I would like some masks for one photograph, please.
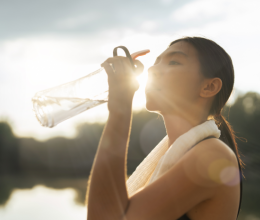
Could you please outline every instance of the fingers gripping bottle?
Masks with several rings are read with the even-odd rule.
[[[108,101],[108,88],[107,75],[104,68],[100,68],[100,69],[74,81],[63,84],[56,87],[41,91],[36,93],[32,99],[33,107],[36,117],[42,126],[47,127],[53,127],[65,120],[70,118],[78,114]],[[113,56],[117,56],[117,49],[120,48],[124,50],[131,63],[134,69],[133,59],[146,54],[150,52],[149,50],[143,50],[132,54],[131,57],[126,47],[121,46],[114,48]]]

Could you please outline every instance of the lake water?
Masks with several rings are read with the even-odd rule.
[[[77,195],[75,190],[71,188],[63,189],[58,189],[60,190],[44,187],[46,186],[38,185],[31,189],[14,189],[10,197],[10,198],[4,206],[0,206],[0,219],[3,220],[53,220],[86,220],[87,210],[86,212],[86,207],[75,202],[75,199]]]
[[[86,220],[87,210],[85,206],[80,204],[76,202],[77,194],[75,190],[71,188],[61,189],[54,189],[46,187],[42,185],[38,185],[30,189],[14,189],[9,199],[4,206],[0,206],[0,220],[61,220]],[[242,212],[240,216],[239,215],[239,220],[260,220],[260,218],[252,214]]]

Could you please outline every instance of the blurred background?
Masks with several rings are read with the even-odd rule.
[[[260,220],[260,131],[259,127],[260,117],[260,72],[259,68],[260,48],[260,27],[259,0],[142,0],[136,1],[112,0],[108,1],[70,0],[0,0],[0,204],[0,220],[23,220],[86,219],[86,209],[84,204],[87,182],[101,133],[108,114],[106,103],[65,121],[53,128],[45,128],[40,126],[33,113],[31,99],[36,92],[79,78],[99,68],[101,63],[111,56],[114,46],[125,45],[131,53],[139,50],[150,49],[151,53],[139,59],[146,66],[143,74],[139,77],[140,87],[134,98],[134,116],[128,156],[128,176],[132,173],[136,167],[151,150],[166,135],[162,118],[145,110],[144,88],[147,75],[147,68],[153,64],[157,56],[165,50],[171,41],[184,36],[200,36],[212,39],[224,48],[232,58],[235,70],[235,88],[225,109],[224,114],[236,132],[239,149],[245,164],[243,200],[239,220]]]

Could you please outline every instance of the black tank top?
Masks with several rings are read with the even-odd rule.
[[[238,211],[237,216],[238,219],[238,217],[241,205],[242,197],[242,172],[239,161],[238,162],[240,174],[240,199]],[[177,219],[178,220],[191,220],[185,213],[184,215]],[[210,138],[217,138],[214,136],[211,136],[207,137],[197,143],[197,144],[202,141]],[[194,144],[193,148],[195,146]]]

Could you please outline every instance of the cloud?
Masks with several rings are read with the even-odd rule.
[[[205,21],[212,18],[219,18],[224,19],[225,13],[227,8],[230,3],[230,1],[225,1],[225,6],[223,1],[222,0],[214,1],[203,0],[199,0],[197,1],[193,1],[185,5],[172,13],[170,17],[173,21],[184,22],[198,22]]]
[[[174,0],[161,0],[161,1],[163,4],[168,5],[174,2],[177,2]]]
[[[73,29],[81,27],[85,25],[88,25],[95,21],[100,15],[99,13],[88,13],[90,14],[81,15],[73,17],[66,18],[61,20],[57,22],[56,22],[55,26],[57,26],[57,28],[64,29]]]
[[[149,20],[148,21],[144,21],[141,25],[141,29],[144,31],[151,31],[156,30],[158,26],[158,22]]]
[[[143,28],[142,23],[148,21],[158,21],[167,26],[168,21],[165,20],[171,12],[191,0],[175,1],[170,1],[146,0],[141,1],[135,0],[131,1],[111,0],[110,1],[100,0],[93,1],[77,0],[72,1],[68,0],[44,0],[46,1],[38,0],[33,1],[27,0],[11,0],[7,1],[1,1],[0,6],[0,39],[17,38],[34,35],[51,34],[71,35],[72,34],[91,34],[115,28],[123,28],[138,29]],[[151,23],[147,26],[151,27]]]
[[[47,1],[11,0],[0,3],[0,100],[0,115],[9,116],[14,122],[15,133],[20,136],[32,136],[42,139],[57,135],[62,135],[72,137],[76,132],[76,124],[80,121],[85,121],[106,120],[106,105],[96,108],[66,121],[56,128],[48,129],[40,127],[32,112],[31,99],[35,92],[48,88],[79,78],[100,67],[100,63],[112,55],[113,48],[119,45],[126,45],[131,53],[143,49],[150,49],[151,53],[139,59],[145,64],[144,81],[147,68],[152,65],[156,57],[167,48],[168,44],[175,39],[186,35],[190,36],[194,35],[205,36],[215,41],[223,47],[232,57],[236,72],[235,87],[243,91],[251,90],[260,91],[258,83],[260,74],[258,69],[260,28],[258,28],[260,19],[258,11],[260,2],[256,0],[241,1],[227,0],[167,1],[167,2],[152,0],[125,2],[117,0],[107,1],[90,1],[76,0],[72,2],[67,0],[60,1],[45,0]],[[136,94],[141,98],[134,101],[138,107],[144,100],[144,92],[140,89]]]
[[[224,33],[228,33],[232,32],[232,34],[238,34],[243,32],[248,33],[249,30],[251,34],[258,33],[260,29],[256,28],[259,23],[259,12],[260,2],[256,0],[241,1],[233,0],[213,0],[209,1],[205,0],[197,0],[188,3],[179,8],[171,13],[170,17],[173,22],[179,22],[186,25],[184,28],[187,29],[187,25],[191,28],[195,29],[202,26],[210,28],[211,26],[211,33],[219,32],[219,30],[223,30]],[[224,24],[224,26],[220,26]],[[232,24],[232,26],[229,25]]]

